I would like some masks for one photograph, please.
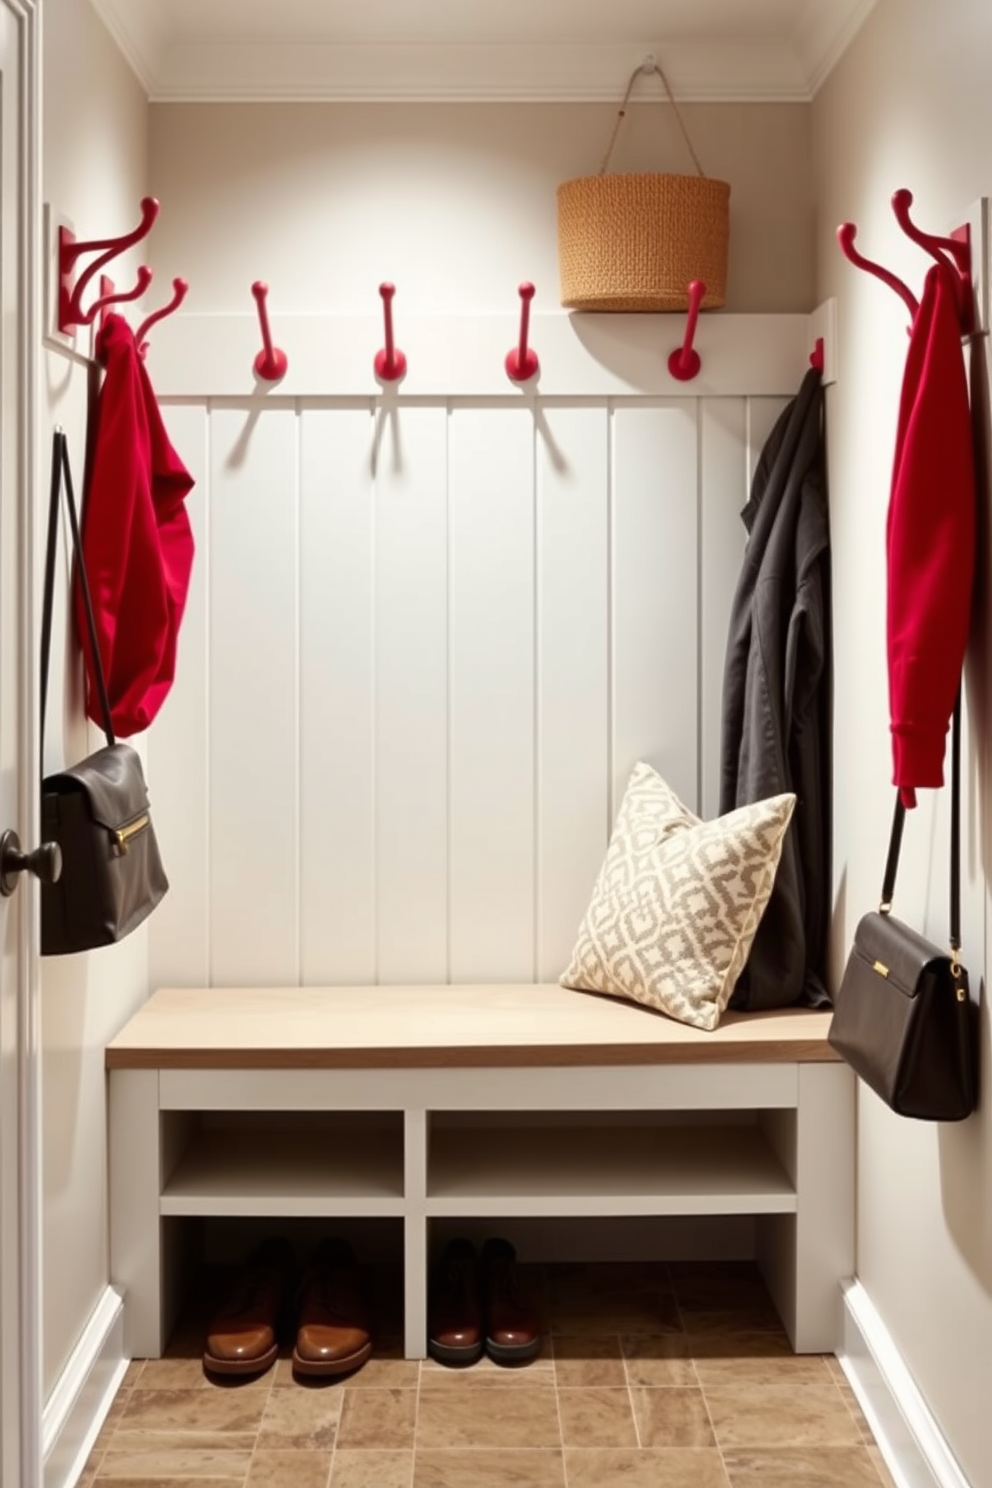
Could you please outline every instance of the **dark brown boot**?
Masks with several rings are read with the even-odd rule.
[[[490,1357],[500,1364],[518,1364],[534,1358],[541,1349],[540,1324],[535,1309],[520,1298],[514,1248],[507,1240],[491,1239],[484,1244],[482,1256],[483,1296],[486,1325],[485,1348]]]
[[[463,1239],[455,1239],[447,1245],[431,1286],[428,1329],[428,1353],[438,1361],[453,1366],[469,1365],[479,1359],[483,1351],[483,1321],[476,1256],[472,1243]]]

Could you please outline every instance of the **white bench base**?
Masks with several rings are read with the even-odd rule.
[[[854,1271],[854,1105],[852,1077],[824,1043],[827,1015],[800,1011],[728,1021],[715,1035],[700,1034],[624,1005],[541,987],[435,989],[385,988],[157,993],[110,1046],[111,1280],[126,1291],[126,1349],[132,1357],[159,1357],[180,1306],[184,1268],[182,1217],[241,1216],[340,1218],[392,1217],[404,1221],[405,1353],[415,1359],[426,1353],[426,1281],[431,1220],[702,1215],[756,1215],[757,1258],[796,1352],[833,1352],[840,1338],[840,1282]],[[433,1008],[418,1025],[422,1041],[388,1042],[417,1003]],[[595,1036],[581,1039],[574,1024],[584,1011]]]

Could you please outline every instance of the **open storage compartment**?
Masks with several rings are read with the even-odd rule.
[[[403,1120],[400,1112],[248,1111],[171,1111],[162,1113],[162,1189],[159,1208],[162,1216],[401,1216],[403,1212]]]
[[[789,1214],[797,1210],[796,1188],[766,1132],[765,1113],[758,1111],[678,1112],[562,1112],[432,1112],[428,1138],[426,1209],[429,1216]]]

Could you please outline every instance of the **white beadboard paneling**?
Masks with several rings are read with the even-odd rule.
[[[450,576],[450,979],[455,982],[533,981],[535,952],[535,834],[534,419],[528,407],[458,409],[451,414],[449,433]]]
[[[642,758],[660,772],[688,807],[697,809],[698,669],[697,400],[686,399],[649,406],[620,406],[613,412],[612,561],[613,813],[617,810],[633,766]]]
[[[381,409],[375,485],[376,555],[375,612],[376,675],[378,979],[383,982],[443,982],[447,979],[448,797],[447,759],[448,645],[447,415],[445,408]]]
[[[310,410],[300,416],[300,686],[301,690],[300,883],[301,974],[304,984],[363,984],[375,981],[374,760],[373,481],[372,476],[373,420],[370,404],[363,409]]]
[[[538,496],[537,624],[538,630],[538,821],[537,978],[555,981],[567,965],[577,929],[602,862],[608,835],[609,647],[608,552],[608,429],[606,408],[546,408],[538,426],[537,452]]]
[[[208,419],[203,406],[183,405],[163,409],[168,436],[196,482],[186,501],[196,546],[188,597],[179,637],[175,684],[148,735],[149,788],[156,833],[171,888],[149,921],[149,977],[151,985],[208,985],[210,925],[208,799],[208,511]]]
[[[292,409],[227,409],[214,409],[211,421],[210,628],[210,790],[212,955],[211,979],[214,984],[295,985],[299,978],[299,913],[297,663],[298,550],[297,419]]]
[[[150,739],[151,792],[173,890],[152,922],[152,976],[155,983],[334,984],[555,979],[567,960],[630,769],[639,757],[654,764],[692,808],[717,811],[720,705],[727,622],[745,537],[740,517],[755,460],[785,400],[695,397],[539,404],[525,402],[426,404],[400,398],[297,409],[291,404],[167,408],[173,439],[199,481],[189,501],[198,548],[175,688]]]
[[[701,559],[700,638],[701,815],[708,820],[719,813],[722,687],[730,613],[747,536],[740,515],[748,496],[747,442],[747,409],[744,399],[705,399],[700,406],[700,555]]]

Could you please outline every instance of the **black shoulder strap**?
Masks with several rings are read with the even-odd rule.
[[[90,644],[107,745],[116,743],[86,572],[82,554],[77,513],[65,432],[56,427],[53,437],[52,459],[41,640],[41,726],[42,776],[44,772],[44,738],[50,663],[59,508],[62,481],[64,477],[75,561],[84,602]]]
[[[959,687],[954,707],[951,746],[951,828],[950,861],[950,944],[953,951],[960,949],[960,751],[961,691]],[[881,912],[887,913],[892,906],[905,817],[905,808],[897,790],[880,906]]]

